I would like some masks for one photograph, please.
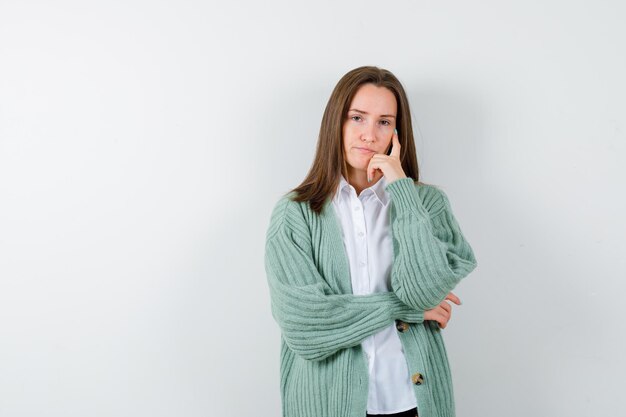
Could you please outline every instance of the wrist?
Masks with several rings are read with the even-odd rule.
[[[408,177],[403,173],[399,174],[395,174],[395,173],[389,176],[386,176],[387,184],[390,184],[396,181]]]

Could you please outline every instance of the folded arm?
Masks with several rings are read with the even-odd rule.
[[[334,293],[324,278],[320,274],[314,263],[306,223],[292,203],[281,201],[274,209],[266,237],[265,258],[265,268],[270,291],[272,315],[279,325],[284,339],[290,349],[307,360],[318,360],[325,359],[339,350],[360,344],[362,340],[388,326],[396,319],[417,323],[422,322],[424,312],[412,308],[403,303],[394,292],[390,292],[367,295],[339,294]]]
[[[394,260],[391,276],[391,287],[401,300],[411,307],[422,310],[430,310],[440,304],[454,287],[477,266],[473,250],[465,239],[451,210],[449,201],[444,192],[432,186],[428,186],[418,193],[413,180],[407,177],[391,182],[385,188],[390,193],[393,206],[391,218],[391,226],[394,248]]]

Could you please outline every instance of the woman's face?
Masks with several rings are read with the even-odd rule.
[[[368,83],[358,89],[351,103],[342,127],[344,153],[349,172],[358,171],[366,171],[367,167],[372,156],[376,153],[385,154],[391,144],[392,137],[396,124],[397,103],[394,94],[387,88]]]

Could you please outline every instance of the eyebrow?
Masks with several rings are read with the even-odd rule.
[[[349,111],[353,111],[368,115],[370,113],[357,109],[349,109]],[[396,116],[392,115],[382,115],[379,117],[396,118]]]

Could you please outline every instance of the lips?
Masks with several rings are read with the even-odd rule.
[[[355,148],[358,152],[366,154],[370,153],[374,153],[375,151],[371,149],[367,148],[355,147]]]

